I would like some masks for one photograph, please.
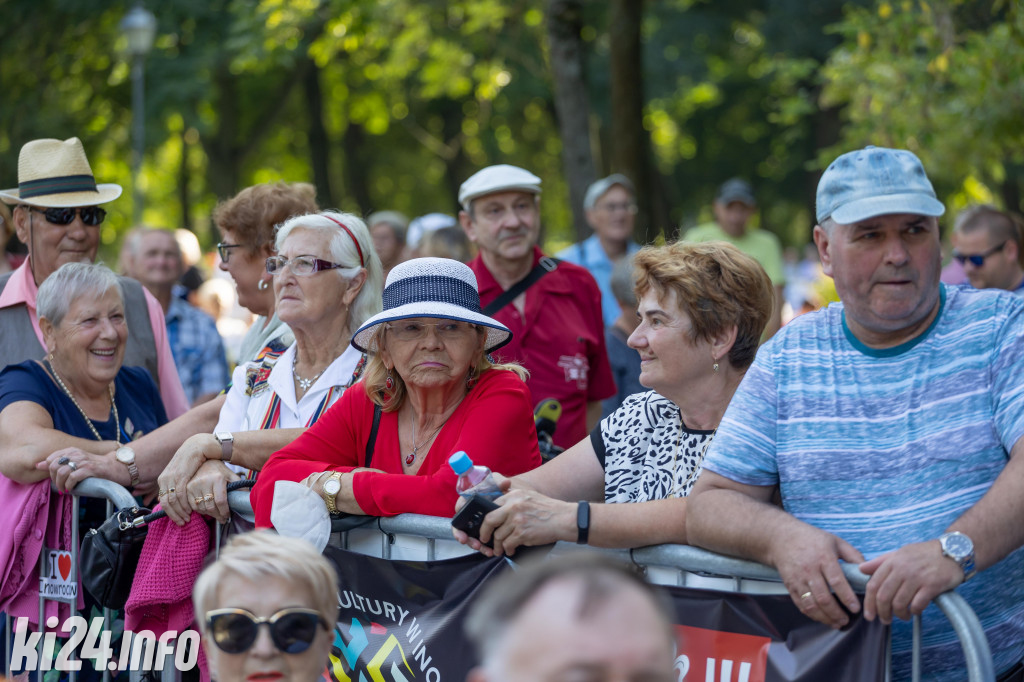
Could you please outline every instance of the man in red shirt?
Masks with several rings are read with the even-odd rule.
[[[478,279],[481,303],[485,308],[505,293],[518,288],[519,293],[499,309],[486,312],[513,331],[513,341],[494,353],[502,361],[517,361],[530,371],[529,386],[534,404],[551,397],[561,402],[562,412],[554,436],[555,444],[566,448],[585,438],[599,421],[602,400],[614,394],[616,389],[605,346],[600,292],[592,276],[586,270],[570,263],[552,261],[537,247],[540,225],[539,200],[541,179],[523,169],[508,165],[497,165],[483,169],[466,180],[460,188],[459,201],[462,208],[458,218],[469,239],[477,245],[480,254],[469,264]],[[533,280],[525,289],[519,282]]]

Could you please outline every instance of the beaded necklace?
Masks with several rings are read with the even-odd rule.
[[[92,421],[76,399],[50,361],[51,360],[45,360],[46,366],[55,379],[62,390],[72,402],[84,419],[87,425],[92,432],[95,438],[99,441],[105,440],[99,434]],[[113,383],[108,384],[108,389],[115,426],[115,440],[119,448],[121,444],[120,437],[119,417],[114,397],[114,390]]]

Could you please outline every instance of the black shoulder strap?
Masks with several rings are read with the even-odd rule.
[[[375,405],[371,430],[369,438],[366,446],[365,455],[364,467],[370,468],[375,446],[375,442],[382,413],[382,409],[380,405]]]
[[[502,309],[546,274],[555,270],[560,262],[560,260],[544,256],[532,270],[521,280],[505,291],[482,310],[483,314],[490,316]]]

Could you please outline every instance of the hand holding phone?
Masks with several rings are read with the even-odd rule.
[[[497,504],[482,495],[473,495],[452,519],[451,524],[454,528],[464,531],[470,537],[479,540],[480,528],[487,513],[498,508]],[[490,541],[482,543],[488,547],[493,547]]]

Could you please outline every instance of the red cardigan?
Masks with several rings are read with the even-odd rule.
[[[361,472],[354,476],[353,487],[357,502],[368,515],[384,516],[410,512],[451,518],[457,497],[455,490],[456,477],[447,462],[450,455],[461,450],[466,451],[475,463],[488,466],[495,472],[511,477],[541,465],[529,391],[526,384],[510,371],[487,370],[443,426],[416,475],[405,474],[401,466],[405,453],[400,452],[397,412],[384,412],[381,417],[371,466],[388,473]],[[330,470],[345,472],[364,465],[365,450],[371,427],[374,407],[361,382],[351,388],[311,427],[288,446],[272,455],[260,473],[251,494],[257,527],[269,527],[274,486],[277,480],[300,481],[312,473]]]

